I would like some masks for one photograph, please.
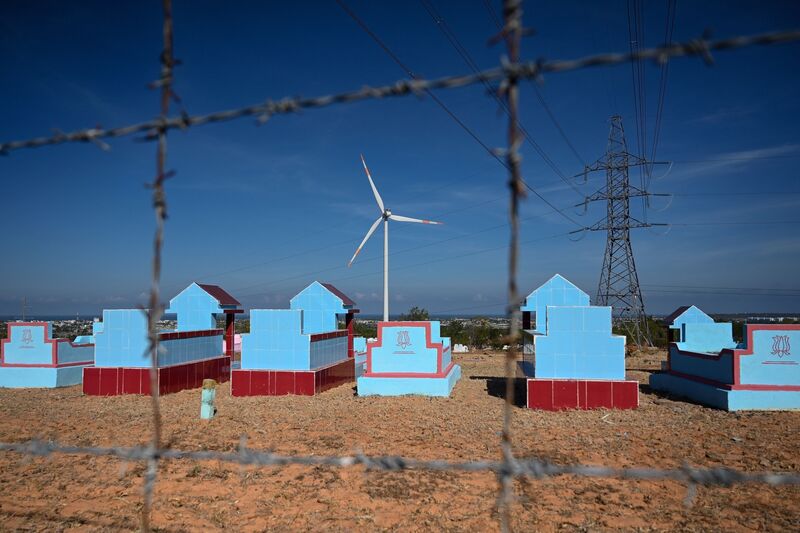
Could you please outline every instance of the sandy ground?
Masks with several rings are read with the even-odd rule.
[[[450,530],[493,531],[499,529],[495,505],[498,484],[492,474],[412,472],[384,473],[323,467],[253,468],[235,465],[173,461],[162,465],[155,495],[154,526],[160,531],[213,530]],[[212,421],[198,420],[200,389],[162,397],[166,440],[175,448],[233,450],[246,433],[249,446],[289,454],[346,454],[360,449],[367,454],[396,454],[423,459],[498,459],[502,411],[502,354],[475,353],[456,356],[465,371],[451,398],[358,398],[349,384],[314,397],[231,398],[229,383],[218,388],[218,416]],[[644,386],[637,411],[538,412],[516,407],[512,420],[516,455],[539,455],[557,462],[631,466],[676,467],[684,464],[732,467],[747,470],[800,471],[800,412],[732,414],[657,395]],[[512,523],[517,530],[800,530],[800,488],[753,486],[699,488],[691,506],[685,505],[686,487],[678,483],[575,478],[566,476],[554,479],[517,481]],[[0,456],[0,530],[124,530],[138,528],[143,465],[111,459],[68,456],[32,459],[4,451]],[[0,441],[19,441],[37,437],[84,445],[132,445],[146,443],[150,428],[149,398],[137,396],[84,397],[77,386],[58,390],[0,390]],[[666,353],[653,352],[628,358],[629,377],[646,383],[649,372],[657,368]]]

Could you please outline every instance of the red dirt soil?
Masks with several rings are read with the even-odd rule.
[[[502,354],[476,353],[455,356],[465,372],[450,398],[358,398],[351,383],[312,397],[231,397],[229,382],[217,388],[218,416],[210,421],[199,420],[199,388],[162,397],[165,442],[176,449],[233,451],[246,433],[248,447],[286,454],[391,454],[423,459],[475,460],[498,459],[503,405]],[[450,530],[493,531],[499,529],[496,510],[497,482],[493,474],[414,471],[390,473],[323,467],[258,468],[207,462],[175,461],[162,462],[155,492],[153,526],[159,531],[216,530]],[[621,467],[725,466],[751,471],[800,471],[800,412],[729,413],[657,395],[644,386],[639,410],[543,412],[516,407],[513,414],[513,442],[517,456],[539,456],[563,464],[576,462]],[[698,488],[691,505],[686,506],[687,487],[677,482],[592,479],[564,476],[544,480],[530,479],[516,481],[512,526],[518,530],[800,530],[800,488],[756,485]],[[108,458],[57,455],[50,458],[31,458],[4,451],[0,456],[0,530],[129,530],[138,528],[144,465]],[[0,389],[0,440],[6,442],[42,438],[68,444],[102,446],[147,444],[151,425],[150,399],[142,396],[86,397],[78,386],[54,390]],[[627,358],[628,377],[644,383],[665,357],[664,351],[652,351]],[[520,381],[517,398],[522,403],[524,386]]]

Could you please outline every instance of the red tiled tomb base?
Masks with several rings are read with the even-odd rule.
[[[578,409],[584,410],[600,408],[615,409],[633,409],[639,406],[639,394],[638,381],[628,380],[565,380],[528,378],[527,383],[527,408],[551,411]]]
[[[83,393],[87,395],[109,396],[127,394],[150,394],[150,368],[116,367],[86,367],[83,374]],[[228,381],[230,374],[230,357],[225,356],[215,358],[159,368],[158,373],[159,394],[167,394],[189,389],[201,387],[204,379],[214,379],[220,382]]]
[[[320,369],[304,371],[234,369],[231,374],[231,396],[263,396],[296,395],[312,396],[348,382],[355,381],[355,367],[353,359],[348,359]]]

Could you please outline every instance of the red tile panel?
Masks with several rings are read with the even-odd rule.
[[[250,396],[250,381],[252,372],[248,370],[237,370],[231,373],[231,396]]]
[[[150,372],[150,368],[145,368],[140,370],[140,374],[141,394],[146,395],[151,395]]]
[[[141,394],[141,371],[137,368],[123,368],[119,373],[122,378],[122,385],[120,389],[120,394]]]
[[[528,408],[547,410],[612,408],[621,409],[630,409],[638,407],[638,381],[562,380],[535,379],[527,379],[527,404]]]
[[[615,381],[613,384],[613,407],[616,409],[634,409],[638,407],[638,381]]]
[[[276,380],[275,395],[286,395],[293,394],[295,389],[294,382],[294,378],[295,372],[289,371],[275,371],[274,376]]]
[[[586,381],[587,393],[587,409],[605,408],[609,409],[613,407],[613,403],[612,386],[613,382],[609,381]]]
[[[106,396],[118,395],[117,380],[117,372],[122,369],[114,368],[100,368],[99,390],[97,395]]]
[[[553,410],[553,380],[540,380],[528,379],[527,384],[528,400],[527,404],[530,409]]]
[[[553,410],[566,409],[575,409],[579,407],[578,398],[578,382],[573,380],[553,380]]]
[[[88,367],[84,369],[83,392],[88,395],[102,395],[106,396],[122,394],[150,394],[150,368],[110,367]],[[160,394],[167,394],[201,386],[203,379],[214,379],[221,383],[230,379],[230,357],[219,357],[214,359],[164,367],[158,369],[158,384]]]
[[[348,359],[332,366],[312,371],[264,370],[232,370],[231,375],[232,385],[231,392],[232,396],[263,395],[305,395],[312,396],[347,382],[353,381],[355,371],[353,361]]]
[[[310,371],[306,372],[296,372],[294,378],[295,385],[294,394],[299,395],[313,396],[315,394],[314,379],[314,372]]]
[[[578,391],[578,409],[588,409],[588,400],[587,396],[588,392],[587,387],[588,381],[577,381]]]
[[[87,367],[83,369],[83,393],[87,395],[99,395],[99,390],[100,368],[96,367]]]
[[[270,388],[270,373],[266,372],[250,371],[250,395],[268,395]]]

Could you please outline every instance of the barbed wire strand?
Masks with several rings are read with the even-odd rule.
[[[515,478],[527,477],[541,479],[569,475],[588,478],[606,478],[651,481],[673,481],[708,486],[729,486],[751,483],[765,484],[772,487],[800,486],[800,474],[768,471],[748,472],[726,467],[699,468],[686,464],[676,468],[614,467],[579,464],[557,464],[538,457],[519,457],[512,462],[485,460],[468,461],[422,460],[393,455],[375,456],[360,453],[340,456],[310,455],[287,455],[247,448],[245,439],[241,439],[236,451],[227,452],[211,450],[182,450],[169,448],[153,449],[150,445],[125,447],[120,446],[106,447],[63,445],[57,442],[33,439],[22,442],[12,443],[0,442],[0,451],[12,452],[35,457],[51,457],[55,454],[118,458],[128,462],[146,461],[153,457],[162,460],[204,461],[257,467],[322,466],[345,468],[359,466],[378,471],[404,471],[419,470],[506,474]]]
[[[174,59],[173,52],[172,0],[163,0],[163,50],[161,56],[161,76],[155,86],[160,88],[160,124],[157,131],[156,177],[152,185],[153,191],[153,205],[156,221],[153,256],[152,277],[149,301],[148,324],[149,347],[151,362],[149,374],[153,422],[153,426],[150,446],[152,451],[148,459],[143,484],[143,504],[141,518],[141,530],[146,533],[151,530],[150,521],[153,497],[158,469],[158,455],[154,452],[161,447],[162,424],[160,411],[158,365],[159,345],[158,340],[159,322],[163,312],[160,295],[160,283],[164,227],[167,211],[166,196],[163,183],[168,177],[166,170],[167,144],[167,129],[163,124],[167,121],[172,90]]]
[[[509,177],[510,198],[509,215],[510,228],[508,284],[508,307],[507,311],[510,321],[508,340],[509,348],[505,357],[505,401],[503,413],[502,450],[504,469],[500,474],[499,509],[501,530],[505,533],[512,531],[511,512],[514,490],[514,479],[511,473],[514,463],[512,433],[512,413],[515,401],[515,380],[516,348],[520,323],[517,289],[517,271],[519,244],[519,203],[526,195],[521,174],[519,148],[522,142],[518,122],[518,78],[510,68],[508,77],[500,84],[500,92],[505,98],[508,115],[508,147],[506,154]],[[509,64],[513,66],[518,63],[520,54],[520,43],[522,36],[522,13],[521,0],[504,0],[503,7],[504,25],[500,35],[506,43]]]
[[[205,115],[190,115],[184,112],[179,116],[166,119],[162,118],[110,129],[96,127],[18,141],[10,141],[0,144],[0,154],[7,154],[14,150],[75,142],[87,142],[100,143],[101,139],[121,137],[143,132],[148,140],[156,140],[158,129],[181,129],[253,116],[257,117],[260,124],[276,115],[296,113],[302,110],[365,100],[413,95],[420,96],[427,90],[448,89],[508,78],[511,74],[518,79],[540,79],[546,74],[559,73],[594,67],[614,65],[639,59],[652,60],[659,64],[671,57],[701,57],[709,64],[714,63],[711,52],[728,50],[757,45],[767,45],[800,41],[800,29],[795,29],[715,40],[708,40],[702,37],[679,43],[638,51],[634,53],[607,53],[566,60],[546,60],[542,59],[512,65],[508,64],[470,74],[453,75],[429,80],[421,78],[413,80],[404,79],[385,86],[366,86],[352,91],[308,98],[296,97],[287,97],[245,107],[213,112]]]

